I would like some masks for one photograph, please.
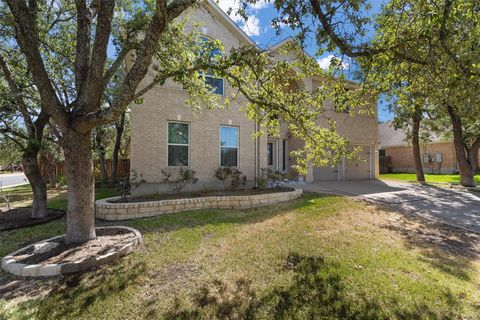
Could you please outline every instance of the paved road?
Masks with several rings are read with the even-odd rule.
[[[475,231],[480,233],[480,193],[471,192],[473,193],[419,184],[376,180],[378,181],[337,181],[298,185],[297,186],[307,191],[323,193],[332,193],[350,196],[385,205],[393,208],[406,210],[407,212],[425,216],[443,221],[447,223]]]
[[[28,182],[25,175],[22,173],[16,173],[12,174],[0,174],[0,188],[3,188],[16,185],[23,184],[27,184]]]

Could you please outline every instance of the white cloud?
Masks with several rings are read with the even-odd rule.
[[[216,2],[221,8],[222,10],[226,12],[231,9],[230,17],[234,22],[238,24],[241,29],[249,36],[256,36],[260,35],[261,31],[260,21],[255,14],[256,14],[256,11],[266,8],[269,4],[268,0],[261,0],[251,6],[250,4],[248,8],[249,14],[247,22],[239,15],[234,14],[239,7],[239,2],[236,0],[220,0]]]
[[[258,36],[260,33],[260,22],[258,18],[255,16],[253,15],[248,18],[248,19],[241,27],[242,29],[247,35],[252,36]]]
[[[338,67],[343,70],[348,68],[350,67],[350,63],[348,63],[340,59],[334,55],[332,54],[329,55],[323,58],[317,60],[318,63],[322,69],[327,70],[328,70],[330,66],[333,61],[332,60],[336,61],[337,64],[341,64]]]
[[[271,4],[267,1],[269,0],[259,0],[258,2],[251,6],[255,9],[260,10],[258,9],[263,9],[269,6]]]
[[[217,2],[216,2],[225,12],[231,8],[235,9],[234,10],[239,8],[239,1],[237,0],[217,0]],[[259,1],[252,5],[247,6],[252,9],[258,10],[263,9],[269,6],[270,4],[268,0],[259,0]]]

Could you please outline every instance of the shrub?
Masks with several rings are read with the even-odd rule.
[[[215,170],[215,176],[218,180],[222,181],[224,189],[226,189],[229,184],[232,190],[238,188],[241,184],[244,185],[246,184],[246,176],[241,177],[242,172],[239,170],[235,168],[227,167],[220,167]]]
[[[125,178],[121,178],[118,182],[117,189],[119,191],[122,201],[123,202],[127,202],[129,196],[131,191],[131,186],[132,188],[129,177],[123,177]]]
[[[163,183],[174,183],[174,188],[177,193],[181,193],[187,184],[195,184],[198,182],[198,178],[196,176],[196,171],[192,169],[188,168],[182,168],[178,172],[174,181],[173,178],[173,173],[167,169],[164,169],[161,171],[164,178],[162,180]]]
[[[4,192],[4,189],[2,188],[2,184],[0,180],[0,198],[5,202],[7,206],[7,210],[10,211],[11,209],[11,203],[10,194]]]
[[[58,180],[58,185],[61,186],[66,186],[67,184],[67,179],[65,175],[60,175],[57,180]]]
[[[263,189],[266,188],[268,182],[267,179],[263,178],[257,178],[257,186],[259,189]]]
[[[136,188],[141,183],[145,182],[145,181],[142,174],[139,175],[135,170],[130,171],[130,176],[124,177],[119,179],[117,183],[115,185],[117,190],[120,194],[121,198],[123,202],[128,202],[128,197],[131,193],[132,189]]]
[[[266,176],[267,180],[269,180],[272,182],[272,186],[278,188],[280,187],[280,182],[287,178],[287,175],[279,171],[275,171],[269,168],[262,168],[261,171],[262,171],[262,175]]]

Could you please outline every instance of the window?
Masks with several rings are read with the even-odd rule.
[[[211,87],[215,94],[224,95],[224,79],[220,78],[216,78],[211,70],[206,71],[201,73],[201,77],[203,77],[206,84]],[[210,49],[210,53],[209,55],[211,64],[214,64],[216,59],[222,56],[221,49],[214,47]],[[212,40],[208,38],[203,36],[201,40],[205,47],[211,47]]]
[[[208,74],[208,73],[201,74],[204,78],[206,84],[211,87],[215,94],[222,95],[224,94],[224,80],[221,78],[217,78],[213,76]]]
[[[238,128],[234,127],[220,126],[220,137],[221,165],[226,167],[231,166],[238,166],[238,149],[239,143]]]
[[[170,122],[168,124],[168,166],[188,166],[189,140],[189,124],[186,123]]]
[[[273,144],[274,143],[270,142],[268,143],[267,144],[267,165],[269,166],[273,166]]]
[[[282,146],[282,170],[285,171],[286,169],[286,141],[284,138]]]

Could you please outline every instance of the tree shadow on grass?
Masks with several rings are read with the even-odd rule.
[[[379,301],[360,293],[355,294],[349,291],[339,272],[336,264],[326,261],[323,257],[303,256],[293,253],[286,258],[285,268],[293,270],[294,274],[292,284],[284,286],[277,287],[265,294],[261,295],[254,290],[248,280],[239,279],[232,288],[222,282],[216,281],[209,285],[205,285],[195,294],[191,298],[193,305],[189,305],[183,301],[177,299],[165,316],[166,319],[188,320],[193,319],[341,319],[443,319],[458,318],[460,310],[459,305],[453,294],[446,292],[444,298],[449,304],[448,310],[433,310],[426,304],[420,301],[413,305],[407,306],[403,303],[398,301]]]
[[[19,305],[19,314],[24,314],[28,318],[44,319],[63,318],[75,319],[85,313],[91,305],[104,300],[123,291],[130,286],[140,282],[139,277],[145,272],[146,268],[144,262],[136,263],[123,263],[120,261],[111,265],[102,267],[91,272],[64,277],[60,281],[56,282],[51,281],[47,282],[49,289],[48,296],[43,299],[25,302]],[[36,280],[37,283],[42,280]]]
[[[417,216],[395,210],[389,210],[390,212],[401,213],[400,219],[390,221],[382,227],[397,232],[404,238],[406,246],[411,249],[419,249],[422,256],[421,260],[429,264],[434,268],[463,280],[467,281],[471,280],[469,272],[473,270],[473,262],[480,260],[480,234],[445,224],[440,221]]]

